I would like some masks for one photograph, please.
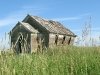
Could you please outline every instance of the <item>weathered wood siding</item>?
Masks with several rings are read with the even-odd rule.
[[[49,47],[53,47],[55,44],[55,34],[50,33],[49,36]]]
[[[37,34],[31,34],[31,54],[33,52],[37,52],[38,45],[37,40]]]
[[[55,40],[56,34],[58,37],[57,45],[72,45],[74,41],[74,38],[76,37],[74,37],[63,35],[50,33],[49,36],[49,47],[53,47],[57,44],[55,44]],[[65,41],[64,39],[65,36]]]
[[[23,38],[22,39],[22,46],[21,44],[22,48],[22,52],[30,52],[31,49],[30,44],[31,46],[30,39],[30,34],[32,33],[29,32],[24,28],[20,26],[18,26],[13,32],[11,36],[11,44],[12,42],[11,46],[14,47],[15,51],[18,52],[19,48],[18,42],[19,40],[20,33],[21,33]]]

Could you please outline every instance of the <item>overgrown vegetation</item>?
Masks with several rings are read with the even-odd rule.
[[[25,54],[15,54],[7,52],[5,53],[1,53],[0,58],[0,75],[100,75],[100,48],[98,47],[80,47],[69,46],[65,47],[59,47],[51,49],[46,50],[42,53]]]

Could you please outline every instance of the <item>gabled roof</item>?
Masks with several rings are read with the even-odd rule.
[[[12,30],[13,33],[14,29],[15,31],[18,26],[22,26],[28,31],[32,33],[38,33],[38,31],[32,27],[29,23],[22,22],[18,22],[14,28]]]
[[[38,31],[32,27],[29,23],[21,22],[20,22],[22,26],[23,26],[28,30],[33,33],[38,33]]]
[[[56,21],[51,20],[47,20],[37,16],[33,16],[29,15],[23,20],[28,19],[28,17],[30,17],[36,21],[41,25],[47,30],[52,33],[61,34],[63,34],[71,36],[76,36],[73,32],[66,28],[60,23]]]

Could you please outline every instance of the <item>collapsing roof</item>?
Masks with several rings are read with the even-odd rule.
[[[33,16],[29,15],[25,18],[23,22],[25,21],[25,19],[29,19],[27,17],[30,17],[36,21],[41,25],[47,30],[52,33],[63,34],[64,35],[75,36],[76,38],[76,35],[71,31],[67,28],[66,28],[59,22],[51,20],[47,20],[37,16]]]

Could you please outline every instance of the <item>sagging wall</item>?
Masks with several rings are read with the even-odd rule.
[[[49,33],[49,47],[52,47],[56,45],[69,45],[73,44],[74,40],[74,37],[64,35],[56,34],[51,33],[50,35]]]

